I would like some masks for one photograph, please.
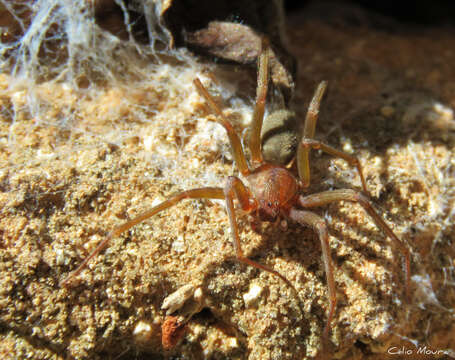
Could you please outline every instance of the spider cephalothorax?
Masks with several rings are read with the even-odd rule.
[[[279,215],[287,215],[290,207],[294,204],[299,191],[298,179],[284,167],[275,165],[264,164],[252,172],[247,178],[253,196],[257,203],[257,212],[261,221],[275,221]]]

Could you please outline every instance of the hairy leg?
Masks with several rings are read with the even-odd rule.
[[[375,211],[367,197],[360,193],[350,189],[342,189],[323,192],[306,196],[299,196],[298,203],[305,208],[310,208],[322,206],[332,202],[341,201],[345,201],[356,202],[360,204],[370,216],[378,227],[394,242],[405,259],[405,282],[406,296],[409,301],[410,297],[410,251],[403,241],[398,238],[392,230],[385,222],[379,214]]]
[[[327,86],[327,82],[323,80],[318,86],[309,105],[307,113],[304,124],[303,133],[302,139],[310,139],[314,138],[315,133],[315,129],[318,117],[320,104],[321,102]],[[299,146],[297,153],[297,162],[299,177],[303,182],[305,187],[308,187],[310,183],[310,179],[309,156],[310,148]]]
[[[270,51],[268,40],[266,38],[262,38],[261,48],[261,52],[258,58],[258,66],[257,89],[256,100],[255,107],[251,124],[249,144],[251,154],[253,162],[262,163],[263,161],[263,157],[261,149],[261,133],[265,107],[268,85],[268,66]]]
[[[203,96],[207,102],[209,107],[217,116],[217,121],[226,129],[229,139],[235,161],[239,170],[243,176],[247,176],[250,172],[243,149],[241,143],[240,139],[238,135],[235,131],[232,125],[224,115],[214,100],[202,84],[200,80],[197,77],[193,82],[201,96]]]
[[[369,194],[367,188],[366,182],[364,178],[361,165],[359,161],[356,157],[350,155],[336,149],[317,140],[311,139],[303,138],[299,145],[298,154],[301,152],[307,154],[310,149],[319,149],[335,157],[341,158],[347,162],[352,166],[356,167],[360,177],[362,185],[363,190],[365,194]],[[310,175],[309,164],[306,159],[302,165],[304,169],[302,175],[299,170],[299,175],[303,182],[303,187],[308,187],[310,182]],[[300,165],[300,159],[298,160]]]
[[[326,224],[324,219],[319,216],[318,215],[308,211],[291,208],[289,215],[290,218],[295,221],[304,226],[309,226],[314,229],[317,233],[321,242],[321,246],[326,276],[328,285],[329,301],[329,310],[326,325],[323,334],[325,341],[328,337],[329,332],[331,328],[331,323],[335,312],[337,300],[336,295],[336,290],[333,272],[333,268],[332,259],[330,255],[329,238]]]
[[[222,188],[205,187],[207,188],[199,188],[181,192],[172,196],[167,200],[134,218],[114,228],[106,237],[78,267],[78,268],[71,273],[64,279],[60,282],[60,286],[65,286],[86,267],[89,261],[93,258],[105,248],[110,240],[118,236],[125,231],[160,212],[173,206],[182,200],[187,199],[224,199],[224,193]]]

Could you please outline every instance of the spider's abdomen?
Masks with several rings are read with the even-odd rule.
[[[259,215],[262,220],[269,221],[275,220],[281,211],[286,211],[294,204],[299,188],[298,181],[293,174],[283,167],[274,165],[265,164],[254,171],[248,178],[250,185],[250,189],[254,196],[258,204],[258,209]]]

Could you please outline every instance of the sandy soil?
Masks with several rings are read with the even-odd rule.
[[[62,84],[44,83],[34,89],[43,107],[42,118],[32,118],[26,108],[28,89],[7,88],[13,79],[3,73],[0,78],[0,273],[0,352],[5,359],[72,359],[303,359],[316,357],[321,346],[321,336],[327,314],[327,287],[318,239],[312,231],[290,223],[288,231],[264,224],[260,235],[252,230],[247,215],[238,215],[244,253],[284,274],[295,287],[297,294],[277,277],[236,262],[223,201],[185,201],[120,235],[65,289],[58,285],[91,251],[110,229],[167,198],[173,192],[201,186],[224,186],[224,179],[235,172],[225,131],[209,117],[191,81],[198,75],[224,105],[224,110],[240,134],[247,128],[255,91],[254,70],[205,63],[194,58],[186,64],[164,63],[144,80],[80,93]],[[351,9],[345,11],[355,19],[348,23],[318,7],[290,17],[288,23],[289,47],[300,62],[293,108],[301,120],[318,81],[329,80],[329,93],[322,105],[317,138],[347,152],[356,154],[362,163],[374,206],[412,250],[412,302],[405,301],[402,256],[358,205],[342,202],[317,210],[329,223],[332,257],[335,263],[338,306],[330,339],[333,359],[396,359],[398,350],[408,351],[403,358],[445,358],[455,355],[455,251],[454,247],[455,159],[455,94],[455,38],[453,29],[407,27]],[[161,346],[161,328],[166,316],[161,304],[169,295],[188,283],[201,290],[205,309],[190,318],[182,341],[170,351]],[[345,162],[314,151],[312,155],[312,192],[344,187],[360,189],[359,177]],[[440,351],[436,354],[421,355],[426,351]]]

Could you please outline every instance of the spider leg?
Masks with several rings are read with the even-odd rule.
[[[303,136],[305,138],[314,138],[316,125],[318,119],[319,111],[320,104],[325,93],[327,86],[327,81],[322,81],[318,86],[309,105],[304,125]]]
[[[350,201],[359,203],[370,216],[378,227],[394,242],[405,259],[405,291],[407,299],[410,300],[410,251],[403,241],[398,238],[390,227],[385,222],[379,214],[375,211],[367,197],[361,193],[350,189],[342,189],[338,190],[327,191],[306,196],[299,196],[298,203],[305,208],[309,208],[318,207],[336,201]]]
[[[257,89],[255,106],[252,119],[250,132],[249,146],[253,162],[262,163],[263,161],[263,155],[261,149],[261,133],[265,108],[266,99],[268,87],[268,73],[269,71],[268,66],[270,51],[268,40],[263,36],[261,46],[261,51],[258,60]]]
[[[198,78],[194,78],[193,82],[201,96],[204,97],[209,107],[217,116],[217,120],[226,130],[228,135],[234,158],[239,170],[243,176],[247,176],[250,172],[243,149],[241,143],[240,139],[238,135],[232,125],[224,115],[214,100]]]
[[[358,158],[345,153],[336,149],[317,140],[305,138],[303,138],[299,144],[298,155],[298,163],[299,175],[303,182],[303,187],[308,187],[310,182],[310,175],[308,158],[304,157],[309,155],[309,149],[319,149],[335,157],[341,158],[346,161],[352,166],[356,167],[360,177],[362,185],[363,191],[368,195],[369,193],[367,187],[366,182],[364,178],[361,165]],[[302,172],[300,171],[302,167]]]
[[[234,195],[238,198],[243,210],[251,211],[258,205],[250,202],[249,192],[238,177],[230,176],[224,190],[227,211],[230,222],[231,232],[237,259],[239,261],[249,265],[268,272],[280,278],[281,279],[294,290],[295,290],[294,286],[290,283],[291,282],[278,272],[266,266],[252,260],[244,256],[241,246],[240,241],[234,206]]]
[[[321,142],[313,139],[315,134],[315,129],[318,117],[320,104],[327,86],[327,81],[321,82],[316,90],[308,109],[304,125],[303,136],[299,144],[297,154],[297,164],[299,177],[302,181],[305,188],[310,185],[310,178],[309,155],[311,149],[319,149],[335,157],[341,158],[348,162],[351,166],[355,166],[357,168],[361,181],[364,193],[368,194],[366,183],[363,174],[361,165],[359,161],[356,157],[347,154]]]
[[[81,273],[91,259],[93,258],[105,248],[110,240],[118,236],[125,231],[158,213],[173,206],[182,200],[187,199],[224,199],[224,193],[222,188],[206,187],[181,192],[172,196],[167,200],[149,210],[126,222],[116,227],[111,231],[109,233],[92,252],[76,269],[60,282],[60,286],[66,286],[70,280]]]
[[[319,107],[326,89],[327,85],[327,81],[322,81],[318,86],[315,92],[308,108],[304,124],[303,134],[302,139],[309,139],[314,138],[316,125],[319,113]],[[298,173],[300,178],[303,182],[305,187],[308,187],[310,183],[310,179],[309,156],[310,148],[299,145],[297,153],[297,159]]]
[[[323,338],[327,339],[331,327],[331,323],[335,312],[337,300],[336,295],[336,290],[333,272],[333,268],[332,259],[330,255],[329,238],[325,220],[316,214],[308,211],[291,208],[289,215],[290,218],[302,225],[311,226],[317,233],[321,242],[321,246],[326,275],[328,286],[328,292],[330,305],[329,306],[329,311],[325,328],[324,327]]]

